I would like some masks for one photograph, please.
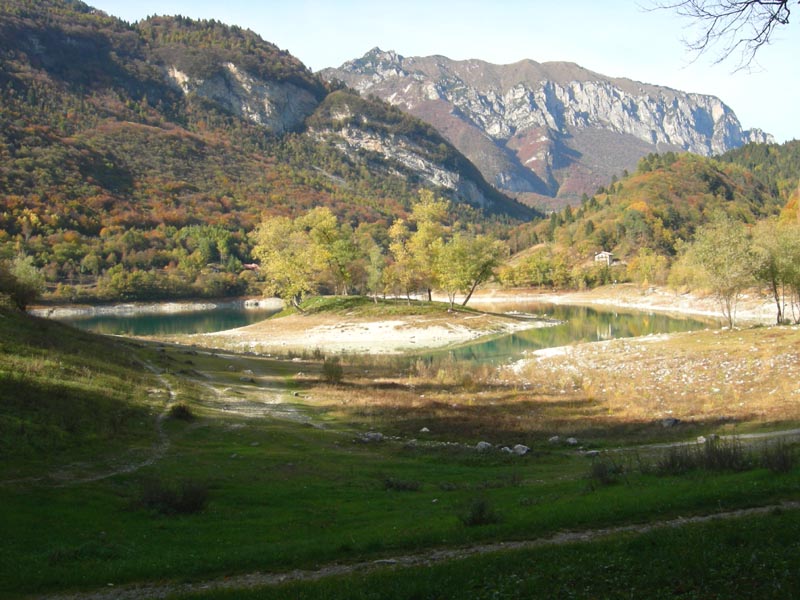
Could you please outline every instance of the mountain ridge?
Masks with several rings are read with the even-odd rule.
[[[570,62],[537,63],[529,58],[503,66],[476,59],[456,61],[440,55],[425,57],[404,57],[394,52],[374,48],[363,56],[344,63],[340,68],[320,70],[320,75],[328,81],[340,81],[364,94],[373,94],[434,125],[480,169],[486,179],[499,189],[531,200],[575,203],[583,193],[590,193],[624,170],[635,168],[637,160],[650,152],[684,150],[707,156],[752,142],[769,142],[772,137],[758,130],[743,130],[733,111],[718,98],[620,78],[607,77]],[[630,144],[625,135],[634,137],[642,147],[631,156],[605,167],[601,163],[609,153],[608,143],[597,147],[580,142],[585,132],[600,130],[621,136],[618,145]]]

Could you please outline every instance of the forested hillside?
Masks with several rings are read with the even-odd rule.
[[[797,188],[800,177],[800,141],[794,140],[781,145],[775,144],[750,144],[730,151],[720,156],[719,161],[739,165],[751,171],[756,179],[766,186],[770,194],[786,200]]]
[[[566,286],[580,286],[617,280],[633,279],[666,281],[669,266],[685,246],[693,240],[698,229],[722,214],[735,222],[750,225],[778,213],[787,202],[791,179],[791,169],[783,169],[753,160],[747,169],[736,160],[737,150],[716,160],[689,154],[651,154],[641,160],[635,172],[602,187],[591,197],[585,196],[577,209],[567,207],[559,212],[553,212],[545,222],[520,227],[513,238],[514,249],[532,248],[520,252],[504,275],[509,283]],[[744,148],[763,156],[783,156],[786,151],[776,146],[754,145]],[[594,262],[595,255],[604,251],[613,253],[612,264]]]
[[[252,274],[241,269],[251,259],[249,234],[264,215],[300,215],[315,206],[327,206],[352,226],[365,221],[385,227],[406,213],[421,187],[429,187],[451,198],[462,220],[488,222],[498,232],[511,223],[529,219],[536,214],[495,192],[457,151],[428,126],[409,117],[370,124],[384,136],[403,142],[412,158],[422,151],[424,158],[452,176],[445,188],[388,155],[345,146],[339,137],[307,129],[306,121],[321,126],[331,89],[293,57],[249,31],[212,21],[160,17],[129,25],[75,0],[10,0],[0,6],[0,254],[4,258],[27,254],[44,273],[51,291],[60,299],[95,298],[100,299],[230,295],[254,291]],[[365,112],[391,117],[391,108],[376,100],[360,100]]]

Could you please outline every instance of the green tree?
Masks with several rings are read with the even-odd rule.
[[[410,295],[418,289],[419,283],[415,267],[415,261],[409,246],[409,241],[411,233],[406,223],[402,218],[393,223],[389,230],[389,248],[393,261],[386,267],[385,276],[388,285],[406,297],[410,304]]]
[[[319,259],[325,263],[336,293],[347,295],[353,279],[352,266],[359,255],[358,248],[355,243],[352,230],[349,226],[345,225],[340,226],[337,219],[328,207],[317,207],[297,220],[297,226],[307,231],[312,242],[316,246],[315,252]]]
[[[444,222],[450,208],[449,202],[443,199],[435,197],[430,190],[421,190],[418,201],[412,207],[411,221],[416,224],[416,230],[409,236],[407,248],[411,256],[411,265],[415,272],[415,277],[421,287],[427,291],[428,301],[432,296],[432,289],[437,281],[437,275],[435,267],[436,257],[441,241],[447,233]]]
[[[701,283],[709,288],[720,303],[723,315],[731,328],[735,325],[737,304],[743,290],[755,282],[756,257],[753,251],[751,236],[743,223],[733,220],[722,213],[717,213],[708,224],[697,230],[695,238],[688,251],[691,262],[697,265]]]
[[[666,257],[656,253],[651,249],[647,247],[642,247],[628,265],[627,270],[628,277],[634,281],[643,285],[660,284],[665,282],[669,273],[668,265],[668,261]]]
[[[19,255],[10,260],[0,261],[0,294],[8,296],[17,308],[24,311],[44,290],[45,284],[45,279],[42,273],[35,267],[32,257]]]
[[[384,273],[386,266],[386,258],[380,246],[375,243],[368,253],[368,259],[366,273],[366,288],[368,292],[372,294],[374,300],[377,304],[377,298],[380,293],[384,291],[385,285]]]
[[[792,310],[795,322],[800,321],[800,315],[797,310],[800,293],[800,223],[786,220],[768,219],[757,224],[753,232],[753,245],[755,260],[755,274],[758,280],[764,282],[769,288],[775,302],[777,311],[776,318],[778,325],[787,319],[787,298]]]
[[[435,262],[438,283],[447,294],[451,307],[455,304],[455,295],[460,292],[466,295],[461,305],[465,307],[478,285],[490,278],[503,257],[508,254],[505,244],[487,235],[474,236],[457,231],[447,243],[439,242]]]
[[[327,265],[325,258],[307,230],[295,221],[286,217],[273,217],[263,221],[253,233],[254,246],[252,254],[260,262],[261,272],[266,279],[265,293],[275,295],[290,303],[299,310],[303,297],[317,289],[320,275]]]

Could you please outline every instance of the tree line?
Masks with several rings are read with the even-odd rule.
[[[447,295],[452,308],[459,294],[465,296],[461,304],[466,305],[477,286],[491,277],[508,250],[504,243],[487,234],[478,233],[457,222],[448,222],[452,211],[449,201],[435,197],[431,191],[422,190],[407,219],[398,219],[388,228],[362,223],[354,228],[347,222],[342,222],[326,207],[318,207],[296,218],[281,216],[265,218],[252,234],[254,245],[252,254],[259,263],[265,293],[277,295],[298,309],[304,296],[322,291],[345,295],[353,292],[371,295],[375,299],[388,295],[405,297],[410,303],[412,295],[421,293],[430,300],[434,289],[442,289]]]

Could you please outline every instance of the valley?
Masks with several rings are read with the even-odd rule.
[[[0,10],[0,599],[294,599],[791,598],[800,595],[800,141],[778,143],[758,128],[745,129],[724,99],[599,73],[565,60],[494,62],[372,50],[339,66],[314,72],[286,49],[227,19],[151,15],[130,23],[77,0],[4,0]],[[292,3],[307,40],[324,29]],[[619,30],[601,26],[615,47],[625,47]],[[270,6],[270,20],[290,5]]]
[[[513,579],[534,581],[545,597],[558,588],[542,583],[540,570],[526,566],[564,555],[622,552],[634,570],[621,569],[614,581],[649,593],[665,583],[663,579],[635,580],[636,559],[625,548],[649,539],[669,552],[697,534],[715,547],[715,557],[735,562],[742,548],[724,546],[731,527],[759,532],[762,553],[785,556],[785,535],[775,539],[774,530],[795,531],[796,468],[785,469],[763,458],[794,447],[798,421],[797,378],[790,376],[800,358],[800,338],[797,327],[758,327],[734,331],[716,330],[579,344],[534,354],[509,366],[477,365],[444,357],[422,360],[412,355],[341,354],[339,375],[330,369],[332,355],[273,357],[226,352],[202,346],[98,338],[98,343],[124,347],[124,354],[105,351],[109,366],[119,359],[131,365],[147,391],[140,433],[120,446],[101,445],[87,455],[79,438],[61,440],[59,453],[17,446],[0,476],[4,507],[1,597],[84,598],[196,598],[364,595],[363,581],[383,580],[392,597],[404,597],[422,567],[455,597],[493,585],[497,556],[515,565]],[[721,454],[726,466],[697,465],[673,470],[680,451]],[[49,374],[18,358],[19,381],[34,382]],[[707,576],[692,589],[725,588],[725,580]],[[75,372],[91,386],[107,368],[98,363],[93,374]],[[793,590],[794,578],[770,573],[770,577]],[[48,335],[50,360],[58,361],[59,345]],[[691,580],[695,572],[685,563],[672,566]],[[85,333],[63,331],[60,344]],[[5,327],[21,318],[7,313],[0,322]],[[750,590],[758,594],[762,575],[755,575]],[[523,445],[522,456],[501,448]],[[615,290],[594,293],[608,302]],[[576,558],[588,575],[594,568]]]

